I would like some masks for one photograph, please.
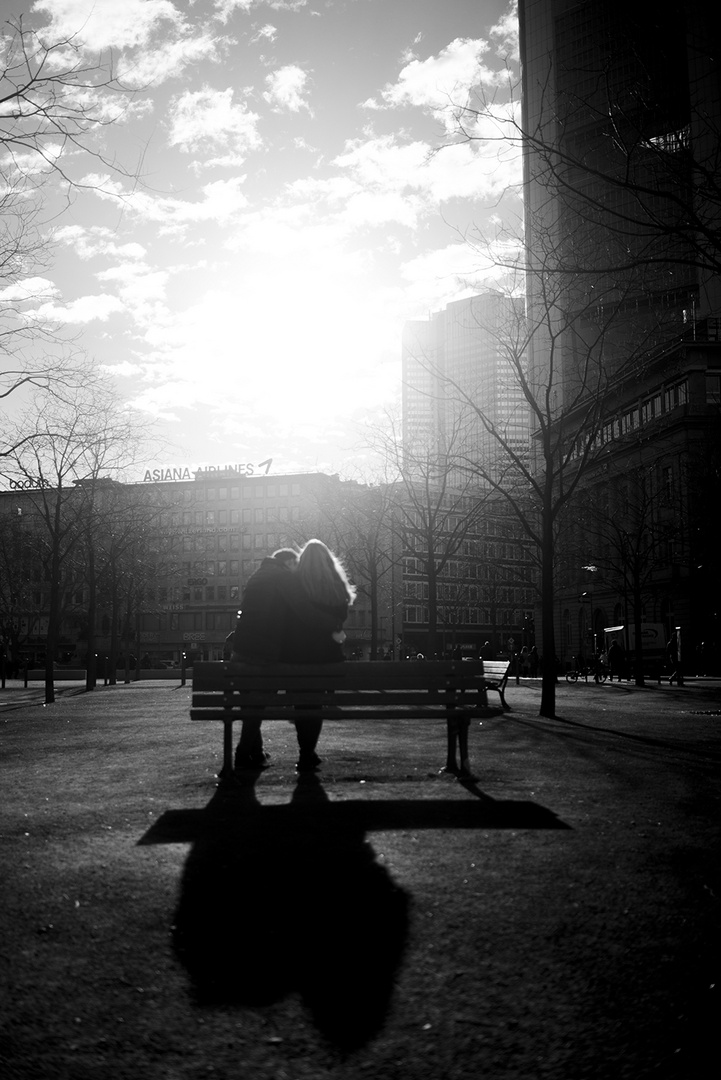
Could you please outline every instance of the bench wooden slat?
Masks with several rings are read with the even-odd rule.
[[[266,721],[286,720],[291,722],[304,719],[315,718],[334,720],[356,719],[361,720],[375,720],[425,718],[447,719],[449,715],[449,708],[426,706],[384,709],[382,714],[369,705],[364,708],[344,708],[329,706],[318,707],[312,706],[300,711],[292,707],[280,707],[270,713],[270,707],[245,710],[241,713],[209,709],[191,710],[190,716],[193,721],[211,720],[216,721],[233,722],[245,719],[258,719]],[[469,716],[485,714],[487,706],[453,708],[452,713]]]
[[[322,690],[284,691],[278,694],[266,693],[255,691],[215,692],[206,691],[192,694],[192,704],[194,708],[213,707],[244,710],[248,707],[258,707],[266,703],[270,709],[281,706],[314,704],[359,705],[381,708],[387,706],[411,705],[449,701],[452,694],[458,701],[475,699],[482,688],[476,688],[472,694],[464,691],[455,692],[446,690],[425,692],[421,691],[374,691],[366,690],[356,691],[344,689],[330,694]]]

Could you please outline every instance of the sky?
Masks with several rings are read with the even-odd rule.
[[[508,96],[509,68],[517,73],[514,4],[501,0],[46,0],[0,0],[3,17],[20,16],[47,41],[72,34],[90,57],[112,57],[122,84],[133,90],[117,120],[97,133],[99,149],[129,173],[104,171],[101,161],[75,153],[67,165],[84,185],[54,220],[53,261],[0,293],[0,302],[25,289],[36,317],[56,320],[97,364],[115,376],[120,393],[171,441],[158,464],[200,466],[273,461],[272,472],[325,471],[357,476],[370,462],[362,447],[385,408],[394,408],[400,397],[402,325],[483,288],[489,282],[468,233],[519,200],[520,162],[517,150],[497,142],[498,126],[480,114],[472,142],[458,142],[451,118],[453,104]]]

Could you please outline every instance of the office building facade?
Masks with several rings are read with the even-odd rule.
[[[563,425],[569,459],[586,454],[578,495],[570,505],[558,547],[555,633],[561,660],[602,645],[610,627],[620,627],[627,648],[640,627],[662,626],[666,641],[679,627],[687,666],[700,668],[719,643],[719,575],[711,555],[709,502],[719,496],[719,382],[721,378],[721,202],[718,178],[721,127],[720,90],[716,18],[708,4],[692,1],[661,8],[644,0],[624,7],[608,0],[519,0],[519,16],[523,86],[523,115],[529,319],[541,321],[549,278],[558,282],[555,353],[548,334],[536,334],[528,358],[536,385],[549,385],[548,356],[556,361],[556,424]]]

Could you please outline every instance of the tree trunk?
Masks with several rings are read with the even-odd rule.
[[[541,594],[543,649],[543,665],[541,699],[539,715],[550,718],[555,718],[556,685],[557,673],[554,620],[554,547],[552,501],[552,492],[547,484],[544,497],[542,528],[541,575]]]
[[[95,628],[96,618],[96,597],[95,562],[93,546],[91,541],[87,551],[87,575],[89,594],[87,618],[88,618],[87,639],[86,674],[86,691],[92,690],[96,687],[97,675],[97,668],[95,648],[96,644],[96,632]]]
[[[640,568],[635,560],[633,566],[633,591],[635,646],[634,655],[634,665],[635,685],[640,686],[645,686],[642,626],[642,603],[640,577]]]

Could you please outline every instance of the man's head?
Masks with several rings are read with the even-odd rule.
[[[295,550],[288,548],[282,548],[273,553],[272,558],[276,560],[286,569],[292,572],[297,568],[298,562],[298,555]]]

